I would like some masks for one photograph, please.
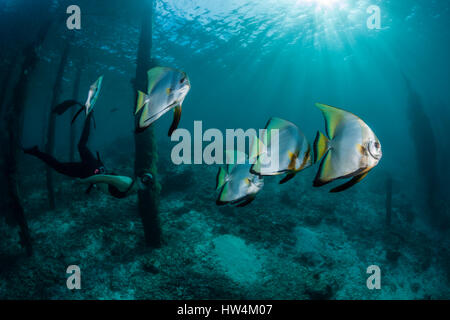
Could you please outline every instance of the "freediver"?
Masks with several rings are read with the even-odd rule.
[[[116,198],[125,198],[130,194],[139,190],[145,189],[151,185],[154,177],[149,173],[144,173],[136,179],[132,179],[124,176],[119,176],[112,172],[108,173],[102,161],[98,152],[96,158],[87,145],[90,133],[91,121],[94,112],[90,112],[86,118],[81,136],[78,145],[78,150],[81,162],[61,162],[52,156],[39,150],[38,146],[23,149],[24,153],[34,156],[59,173],[72,178],[76,178],[79,182],[90,184],[85,193],[90,193],[93,187],[99,184],[104,184],[108,186],[107,191],[110,195]]]
[[[25,153],[36,157],[45,163],[54,170],[61,174],[68,176],[68,177],[84,179],[97,174],[102,174],[106,172],[105,166],[101,160],[98,151],[96,158],[87,146],[90,133],[91,121],[93,113],[92,112],[88,114],[84,124],[83,130],[78,145],[78,150],[81,161],[79,162],[60,162],[51,155],[43,152],[39,150],[38,146],[23,149]]]

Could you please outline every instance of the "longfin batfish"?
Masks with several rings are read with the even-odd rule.
[[[89,90],[87,99],[85,104],[80,107],[82,108],[80,108],[72,119],[71,123],[73,124],[76,119],[81,113],[84,109],[86,116],[88,116],[90,112],[91,113],[94,107],[99,96],[103,81],[103,75],[102,75],[90,86],[90,90]]]
[[[137,118],[136,132],[142,132],[163,115],[170,110],[174,108],[174,116],[173,121],[168,133],[169,137],[178,126],[181,116],[181,110],[182,104],[186,96],[190,89],[190,82],[187,76],[184,72],[172,68],[164,67],[156,67],[148,70],[148,87],[147,94],[139,91],[138,94],[135,114]]]
[[[220,189],[216,204],[219,205],[231,204],[240,207],[247,205],[254,200],[255,196],[262,188],[264,184],[263,177],[250,173],[251,164],[248,161],[242,164],[230,163],[227,164],[226,168],[220,167],[216,179],[216,189]],[[229,152],[227,157],[233,157],[233,159],[238,159],[241,155],[236,151],[234,152]]]
[[[264,147],[253,166],[251,168],[251,172],[262,176],[273,175],[288,174],[285,178],[279,182],[284,183],[291,179],[300,171],[312,165],[311,154],[311,148],[309,143],[304,135],[295,124],[284,119],[273,117],[268,122],[261,140]],[[278,142],[276,139],[275,131],[278,133]],[[279,144],[276,146],[271,142]]]
[[[319,187],[337,179],[348,178],[354,178],[348,182],[331,190],[331,192],[339,192],[347,189],[363,179],[372,168],[377,165],[382,156],[381,145],[378,139],[365,122],[355,115],[347,111],[326,105],[317,103],[316,106],[321,110],[325,120],[326,136],[319,131],[314,142],[314,163],[323,158],[313,184],[315,187]]]

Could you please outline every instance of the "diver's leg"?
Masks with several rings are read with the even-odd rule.
[[[91,119],[93,113],[91,112],[86,119],[84,125],[83,129],[78,145],[78,149],[80,156],[81,159],[83,163],[91,163],[96,161],[96,159],[90,150],[88,149],[87,144],[89,137],[90,133]]]
[[[23,150],[27,154],[33,155],[45,163],[50,167],[56,171],[64,175],[72,177],[78,177],[82,178],[84,176],[84,172],[83,167],[81,163],[64,163],[60,162],[50,155],[46,153],[40,151],[36,145],[35,147]]]

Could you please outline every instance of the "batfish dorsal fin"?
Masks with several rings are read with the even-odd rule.
[[[324,116],[325,120],[326,131],[329,138],[332,139],[335,137],[337,129],[342,121],[347,120],[355,120],[359,118],[353,114],[344,110],[327,105],[318,103],[316,105],[322,112]]]
[[[103,81],[104,76],[102,75],[93,83],[95,84],[91,85],[98,89],[100,89]]]
[[[268,122],[266,126],[266,129],[269,130],[276,129],[280,129],[294,125],[292,123],[286,120],[280,118],[274,117],[272,117]]]
[[[154,67],[147,72],[148,80],[148,94],[150,94],[156,85],[164,75],[166,73],[172,69],[165,67]]]

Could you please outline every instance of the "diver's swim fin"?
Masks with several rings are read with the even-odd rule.
[[[82,104],[75,100],[67,100],[57,105],[52,109],[52,113],[56,113],[57,115],[61,115],[63,114],[69,109],[73,106],[78,105],[82,106]]]
[[[74,116],[72,120],[71,119],[71,124],[73,124],[78,116],[79,116],[84,109],[84,106],[82,106],[77,112]]]
[[[180,121],[182,108],[181,105],[179,105],[174,108],[174,114],[173,121],[169,130],[168,134],[169,138],[172,134],[177,128]]]
[[[34,155],[38,153],[39,152],[39,148],[36,144],[36,146],[34,146],[30,148],[22,148],[23,152],[26,154]]]
[[[368,171],[366,172],[361,174],[354,177],[350,180],[345,183],[330,190],[331,193],[334,193],[343,191],[351,187],[360,181],[365,178],[365,177],[368,173]]]

